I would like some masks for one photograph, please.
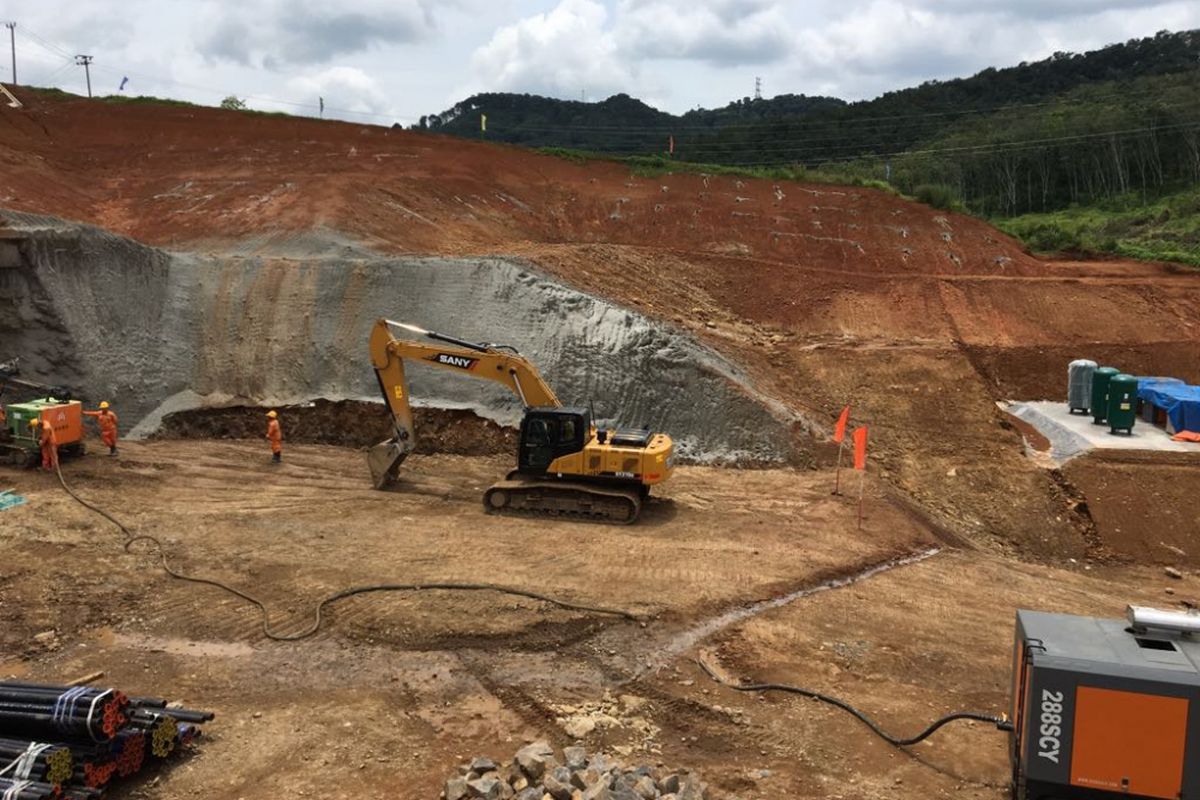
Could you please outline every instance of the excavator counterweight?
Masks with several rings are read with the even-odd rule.
[[[610,430],[596,427],[588,408],[565,408],[531,362],[509,346],[477,343],[388,320],[378,320],[370,337],[370,354],[382,395],[393,417],[394,436],[370,448],[367,457],[375,488],[384,489],[397,482],[400,466],[414,448],[416,435],[403,362],[413,360],[506,386],[524,405],[516,469],[484,493],[484,507],[487,512],[563,517],[624,524],[635,522],[651,486],[667,481],[673,469],[673,445],[669,436],[644,430]],[[398,327],[426,340],[397,339],[391,331]]]

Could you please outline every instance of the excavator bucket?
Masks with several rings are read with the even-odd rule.
[[[367,458],[375,489],[384,489],[394,484],[397,480],[399,467],[405,459],[408,453],[397,439],[390,439],[373,446],[368,450]]]

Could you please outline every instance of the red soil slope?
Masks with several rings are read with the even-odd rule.
[[[1040,269],[1015,243],[978,221],[953,215],[930,216],[927,209],[877,192],[694,175],[635,178],[617,164],[577,164],[515,148],[376,127],[160,104],[117,104],[53,99],[25,91],[26,110],[0,109],[0,163],[6,178],[0,199],[6,206],[90,221],[149,243],[278,234],[324,226],[402,251],[437,253],[490,250],[515,242],[577,243],[604,242],[752,256],[832,270],[876,273],[1033,274]]]

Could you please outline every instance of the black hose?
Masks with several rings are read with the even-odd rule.
[[[77,495],[66,482],[60,467],[56,466],[58,480],[68,495],[83,506],[104,518],[120,530],[127,537],[123,547],[128,553],[134,543],[145,541],[157,548],[163,570],[172,577],[183,581],[215,587],[256,606],[260,610],[263,635],[274,641],[297,641],[310,637],[318,631],[322,624],[322,613],[326,606],[352,596],[376,592],[440,590],[459,591],[489,591],[532,599],[569,610],[617,616],[636,621],[638,616],[624,610],[573,603],[535,592],[488,583],[470,583],[448,582],[371,584],[347,588],[328,595],[316,604],[312,624],[301,632],[290,634],[278,634],[270,628],[268,609],[264,602],[251,594],[215,579],[190,575],[179,571],[170,565],[164,544],[156,537],[145,534],[134,534],[121,522],[109,513]]]
[[[778,691],[804,696],[836,707],[852,715],[862,722],[875,734],[895,747],[907,747],[923,741],[945,725],[958,720],[970,720],[994,724],[999,731],[1012,731],[1012,723],[1003,715],[992,715],[976,712],[956,712],[942,717],[914,736],[905,738],[896,736],[883,729],[872,719],[846,701],[808,689],[784,684],[768,683],[745,683],[735,684],[724,679],[717,674],[702,659],[697,659],[697,663],[715,681],[734,690],[746,692]]]

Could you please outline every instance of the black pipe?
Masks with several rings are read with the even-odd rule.
[[[453,336],[430,331],[426,334],[428,338],[461,346],[479,352],[487,352],[491,349],[487,344],[470,342]]]

